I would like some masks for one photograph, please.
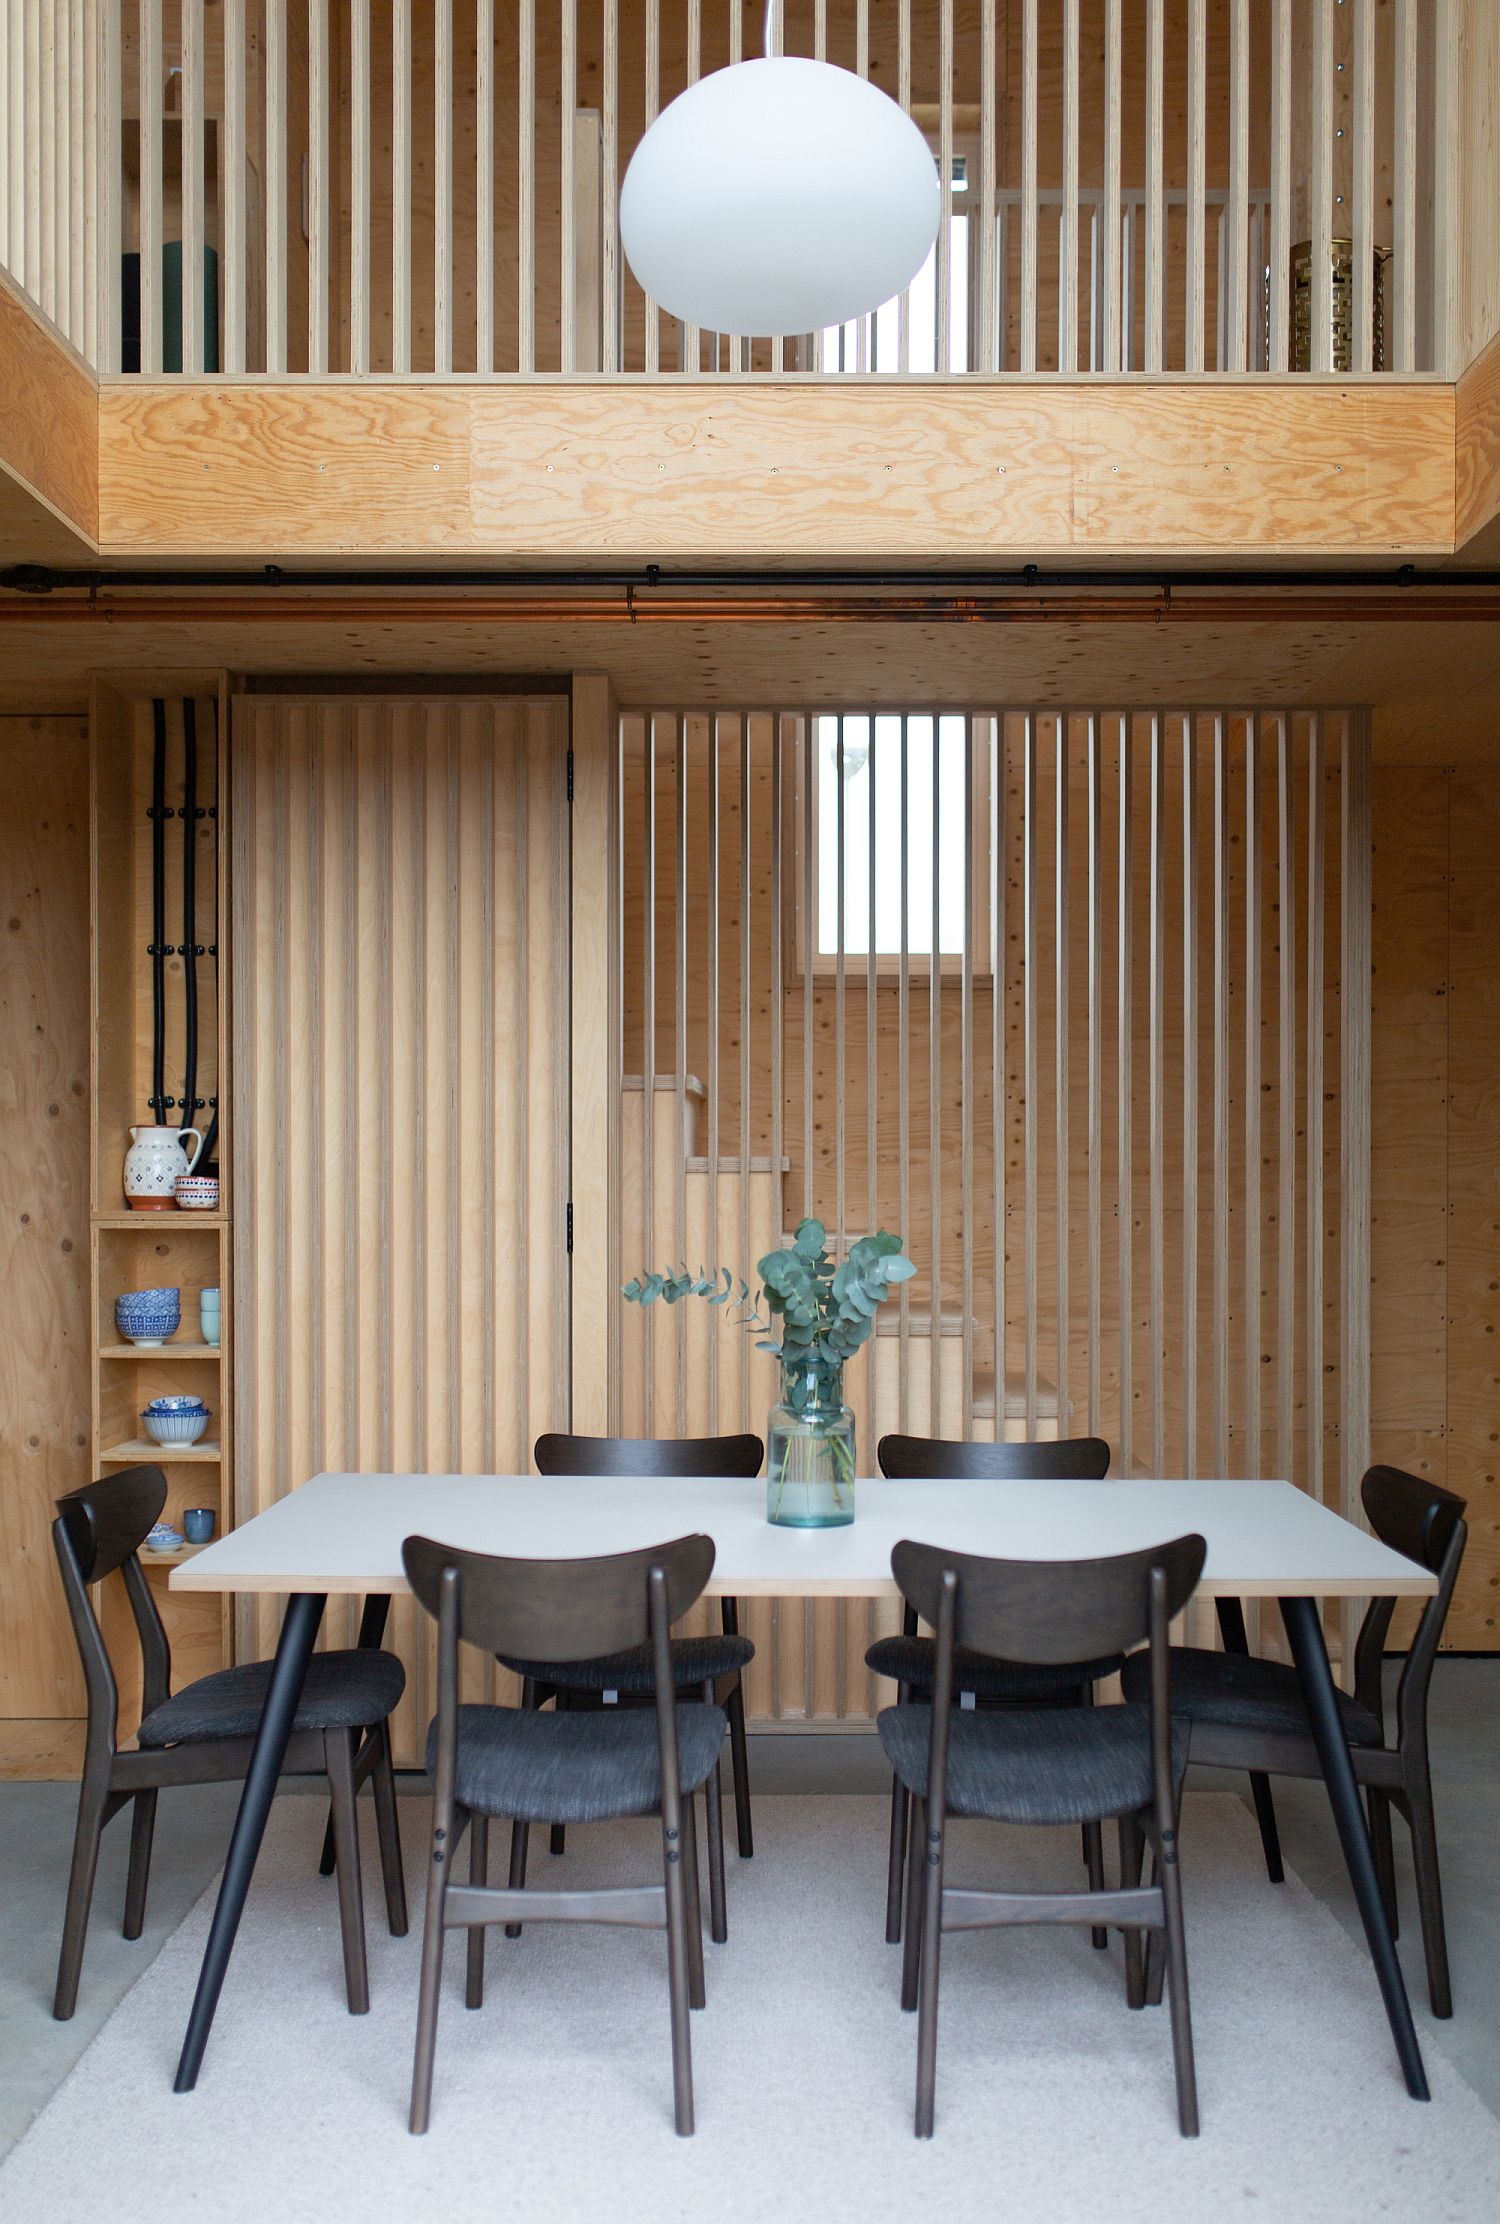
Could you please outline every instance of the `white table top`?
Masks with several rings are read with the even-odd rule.
[[[896,1597],[890,1570],[891,1547],[903,1537],[999,1557],[1051,1560],[1119,1554],[1197,1530],[1208,1542],[1202,1594],[1248,1596],[1429,1595],[1436,1587],[1432,1576],[1284,1481],[1131,1480],[1094,1482],[857,1481],[857,1521],[837,1530],[799,1531],[767,1524],[764,1480],[323,1474],[171,1571],[171,1588],[184,1591],[359,1594],[405,1592],[401,1541],[415,1532],[467,1549],[526,1558],[601,1556],[704,1530],[718,1548],[711,1596]]]

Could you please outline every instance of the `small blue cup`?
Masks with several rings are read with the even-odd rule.
[[[194,1508],[185,1510],[183,1518],[184,1530],[187,1542],[195,1544],[205,1544],[212,1540],[216,1522],[215,1510],[209,1508]]]

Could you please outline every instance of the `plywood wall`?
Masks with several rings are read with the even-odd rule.
[[[48,1535],[55,1497],[88,1479],[91,1390],[89,1301],[88,750],[86,725],[79,717],[0,717],[0,1253],[0,1566],[5,1572],[0,1619],[0,1775],[67,1774],[82,1756],[82,1686]]]
[[[390,700],[251,696],[236,703],[233,725],[233,885],[238,1515],[245,1519],[320,1471],[488,1472],[525,1470],[535,1434],[567,1423],[569,1334],[565,1212],[567,1165],[568,908],[565,698],[413,697]],[[400,1726],[402,1755],[412,1762],[432,1710],[424,1620],[408,1599],[392,1623],[410,1673]],[[240,1649],[263,1655],[275,1641],[275,1601],[249,1607]],[[353,1641],[342,1610],[328,1616],[329,1642]]]

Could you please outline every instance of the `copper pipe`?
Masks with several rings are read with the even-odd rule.
[[[492,589],[311,594],[294,589],[192,594],[124,590],[108,595],[17,596],[0,599],[0,623],[65,625],[95,623],[278,625],[352,623],[445,625],[694,624],[813,626],[844,624],[1160,624],[1492,622],[1500,615],[1500,592],[1345,591],[1265,590],[1240,594],[1037,590],[991,595],[674,595],[667,592],[529,595]]]

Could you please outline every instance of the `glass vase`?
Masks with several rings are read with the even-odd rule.
[[[855,1517],[856,1417],[843,1400],[842,1369],[783,1366],[782,1400],[771,1410],[768,1422],[767,1518],[771,1524],[807,1528],[848,1525]]]

